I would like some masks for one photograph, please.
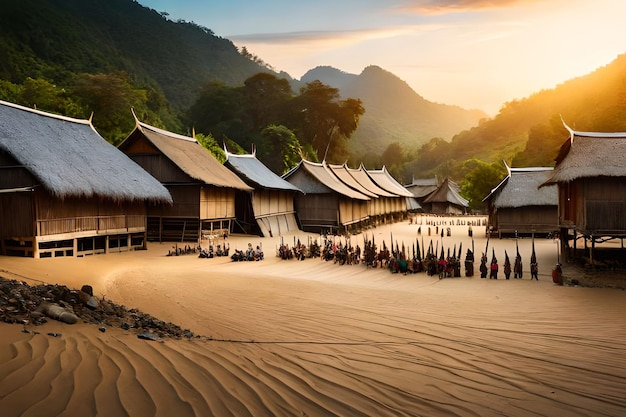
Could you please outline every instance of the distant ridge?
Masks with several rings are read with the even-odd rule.
[[[480,120],[488,117],[484,112],[477,110],[467,110],[457,106],[435,103],[425,99],[417,93],[405,82],[393,74],[377,66],[367,66],[359,75],[350,74],[329,66],[319,66],[302,75],[301,82],[310,82],[316,80],[339,89],[342,97],[360,98],[366,110],[365,114],[361,117],[359,125],[351,140],[351,153],[356,156],[361,155],[362,159],[368,159],[364,156],[373,152],[381,153],[391,142],[401,142],[407,149],[418,147],[436,136],[448,141],[456,134],[477,125]]]

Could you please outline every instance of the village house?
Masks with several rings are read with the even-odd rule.
[[[540,185],[550,178],[553,173],[553,167],[539,167],[513,168],[504,162],[508,174],[482,201],[487,204],[488,212],[488,230],[501,236],[505,234],[512,235],[531,235],[535,233],[546,235],[554,233],[558,230],[558,190],[555,184],[539,188]]]
[[[395,195],[396,197],[387,201],[392,204],[389,210],[393,221],[396,221],[406,217],[409,209],[413,211],[421,208],[414,198],[413,194],[409,191],[394,178],[384,166],[380,169],[376,170],[366,170],[366,173],[375,184],[386,191]]]
[[[235,195],[237,191],[252,192],[253,188],[246,184],[234,173],[222,164],[193,138],[177,134],[151,126],[136,119],[136,127],[126,139],[119,145],[119,149],[145,169],[168,189],[173,199],[173,206],[153,206],[148,208],[148,239],[156,241],[198,241],[201,239],[230,234],[236,216],[235,203]]]
[[[367,202],[372,198],[349,187],[339,180],[326,166],[326,162],[316,163],[302,159],[298,165],[284,175],[283,178],[301,190],[304,194],[295,196],[296,210],[303,230],[311,232],[345,231],[359,226],[369,219]]]
[[[0,253],[4,255],[25,256],[38,258],[87,255],[146,248],[146,215],[148,209],[168,206],[173,201],[167,189],[138,165],[99,135],[89,120],[80,120],[51,114],[0,101]]]
[[[446,177],[441,184],[422,201],[421,204],[425,211],[434,214],[466,214],[469,206],[469,201],[460,195],[460,190],[458,185],[448,177]]]
[[[224,165],[236,174],[248,185],[254,189],[252,193],[238,190],[236,194],[236,214],[237,222],[246,234],[254,233],[267,237],[280,235],[299,230],[294,209],[294,199],[296,195],[302,193],[297,187],[286,181],[273,172],[252,154],[241,155],[233,154],[225,150],[227,158]]]
[[[592,265],[600,258],[594,252],[595,243],[618,239],[622,240],[619,246],[623,252],[623,240],[626,235],[626,165],[623,160],[626,153],[626,132],[589,132],[575,131],[564,123],[570,137],[563,144],[556,159],[556,163],[553,173],[541,186],[546,187],[556,184],[558,188],[558,225],[561,237],[562,252],[572,247],[576,251],[579,237],[584,239],[585,253]]]

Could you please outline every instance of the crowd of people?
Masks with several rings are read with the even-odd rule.
[[[319,259],[341,265],[356,265],[361,264],[368,268],[387,268],[391,273],[411,274],[423,272],[430,276],[436,275],[440,278],[473,277],[475,258],[472,238],[472,248],[466,250],[464,262],[462,258],[462,246],[444,249],[443,244],[439,249],[439,240],[435,239],[435,248],[431,238],[428,247],[416,239],[409,248],[403,241],[401,245],[390,236],[390,246],[383,240],[379,248],[375,242],[374,236],[369,237],[365,234],[363,248],[358,244],[352,244],[350,236],[327,235],[320,235],[320,242],[308,235],[306,244],[295,237],[292,247],[282,239],[276,250],[276,256],[283,260],[292,260]],[[486,246],[480,257],[480,265],[478,269],[481,278],[499,279],[500,265],[496,257],[495,248],[492,248],[491,262],[488,258],[489,238]],[[505,279],[523,279],[522,258],[517,248],[512,264],[507,251],[504,252],[503,274]],[[261,245],[254,247],[250,242],[246,250],[235,249],[231,257],[232,261],[259,261],[265,259]],[[455,223],[451,220],[426,221],[424,234],[439,236],[451,236],[451,228]],[[208,249],[201,249],[199,257],[206,258],[229,256],[230,250],[225,242],[224,245],[209,245]],[[531,280],[538,280],[538,265],[533,242],[533,247],[530,262],[530,270]],[[468,226],[467,230],[468,236],[473,237],[473,226],[485,226],[480,221],[462,220],[457,219],[456,225]],[[560,264],[557,264],[553,272],[554,283],[562,283],[561,276]],[[422,224],[418,229],[418,235],[422,235]]]

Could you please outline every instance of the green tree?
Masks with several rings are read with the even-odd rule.
[[[464,165],[473,166],[465,176],[461,182],[460,186],[462,195],[469,200],[470,208],[474,210],[484,210],[484,204],[482,201],[491,191],[503,179],[506,174],[505,169],[502,163],[486,163],[476,159],[472,159],[465,162]]]
[[[243,122],[244,114],[241,104],[242,102],[241,91],[228,86],[221,82],[212,81],[205,85],[196,101],[187,112],[187,123],[194,126],[197,131],[210,134],[218,140],[224,140],[226,137],[237,138],[244,136],[246,131]]]
[[[245,80],[241,97],[244,99],[239,103],[245,110],[250,131],[253,132],[259,132],[270,124],[279,122],[285,109],[285,103],[294,96],[289,83],[285,78],[279,78],[272,74],[266,73],[259,73]]]
[[[136,87],[132,84],[130,76],[125,71],[106,74],[79,74],[72,91],[83,107],[93,112],[93,124],[103,136],[113,144],[117,144],[131,132],[135,124],[131,112],[131,108],[135,108],[140,115],[146,115],[150,113],[147,103],[147,91]],[[150,123],[159,124],[156,117]],[[147,117],[139,117],[145,120]]]
[[[403,168],[406,161],[407,153],[404,147],[401,143],[396,141],[389,144],[381,156],[381,160],[383,164],[394,178],[399,179],[402,183],[404,175]]]
[[[220,163],[224,163],[226,160],[226,155],[222,147],[218,143],[210,134],[206,135],[200,133],[195,135],[196,140],[206,149],[211,152],[211,153]]]
[[[13,84],[7,81],[0,80],[0,98],[10,102],[52,113],[78,118],[85,117],[84,111],[65,89],[57,86],[46,80],[41,78],[27,78],[22,85]]]
[[[324,84],[317,80],[308,84],[300,90],[300,95],[293,100],[292,113],[296,127],[294,130],[303,145],[310,145],[313,149],[319,160],[341,163],[348,159],[347,141],[356,128],[360,117],[365,111],[360,100],[356,99],[339,100],[339,90]]]
[[[297,165],[301,158],[301,149],[300,144],[294,133],[286,127],[281,125],[269,125],[260,133],[264,143],[264,155],[256,155],[266,166],[276,174],[281,175]]]

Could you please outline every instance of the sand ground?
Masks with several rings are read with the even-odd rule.
[[[539,281],[529,281],[530,238],[517,240],[526,271],[523,280],[479,279],[477,268],[474,278],[439,279],[425,274],[402,275],[358,265],[339,265],[315,259],[283,261],[274,256],[280,237],[230,236],[230,249],[262,244],[267,259],[259,262],[231,262],[229,258],[201,259],[194,255],[165,256],[173,244],[150,244],[148,250],[74,259],[24,259],[0,257],[0,275],[35,284],[40,281],[80,288],[85,283],[93,286],[95,294],[188,328],[201,337],[190,340],[145,341],[120,328],[99,333],[98,326],[82,324],[69,325],[53,321],[34,328],[39,334],[21,332],[21,326],[0,324],[0,408],[2,416],[199,416],[330,415],[353,416],[626,416],[626,291],[553,285],[550,272],[556,262],[558,242],[551,239],[534,239],[539,262]],[[396,223],[367,230],[366,237],[389,243],[391,237],[410,248],[415,240],[436,246],[472,248],[466,226],[451,226],[451,236],[428,235],[426,222],[443,219],[422,217],[421,224]],[[516,249],[515,239],[490,239],[488,250],[490,260],[493,247],[502,266],[505,249],[512,258]],[[477,260],[487,244],[483,227],[474,227],[474,244]],[[283,237],[290,245],[295,237],[306,241],[310,235],[301,233]],[[351,236],[351,244],[362,244],[364,235]],[[575,273],[564,264],[564,277]],[[47,332],[60,332],[62,337],[49,337]]]

